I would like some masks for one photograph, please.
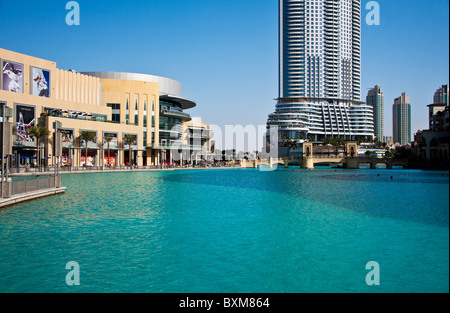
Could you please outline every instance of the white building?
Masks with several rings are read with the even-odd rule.
[[[280,140],[307,138],[313,135],[316,140],[327,137],[354,139],[362,137],[374,137],[374,131],[372,107],[360,102],[361,84],[361,0],[279,0],[279,95],[275,113],[269,114],[268,126],[279,126]]]

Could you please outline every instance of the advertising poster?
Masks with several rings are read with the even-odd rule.
[[[2,61],[2,90],[19,93],[23,93],[23,66],[24,65],[8,61]]]
[[[110,156],[108,159],[108,156],[105,156],[104,159],[104,166],[110,167],[111,166],[116,166],[115,156]]]
[[[50,94],[49,92],[50,88],[50,72],[46,70],[41,69],[32,67],[31,70],[31,76],[32,80],[31,85],[31,91],[32,95],[49,98]]]
[[[135,140],[132,142],[131,143],[132,146],[137,146],[137,136],[135,136]],[[125,139],[124,137],[123,142],[123,144],[126,146],[130,145],[129,144]]]
[[[73,130],[63,130],[62,133],[62,142],[64,146],[74,145],[74,139]]]
[[[94,140],[89,140],[88,144],[88,148],[90,146],[89,143],[94,144],[96,145],[97,143],[97,138],[94,138]],[[87,142],[83,139],[80,139],[80,143],[82,147],[85,147],[86,143]]]
[[[66,167],[70,165],[70,161],[68,153],[63,153],[61,160],[61,165],[62,167]]]
[[[93,167],[94,165],[94,160],[95,160],[93,155],[88,153],[87,159],[84,154],[82,154],[81,159],[81,166]]]
[[[30,106],[22,105],[16,105],[16,111],[15,109],[16,119],[16,129],[17,127],[16,140],[18,142],[33,142],[35,138],[28,136],[27,131],[30,127],[34,126],[35,120],[35,108]]]
[[[107,137],[111,137],[112,139],[109,143],[109,145],[110,149],[119,147],[118,146],[118,134],[116,133],[104,133],[103,138],[104,138],[104,148],[107,148],[108,144],[108,143],[105,139]]]

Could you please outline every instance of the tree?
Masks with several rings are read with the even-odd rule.
[[[126,143],[128,143],[129,149],[129,164],[131,163],[132,147],[132,143],[136,140],[137,136],[135,135],[129,134],[125,134],[123,138]]]
[[[40,126],[32,126],[27,130],[28,136],[34,137],[36,139],[37,149],[37,161],[39,170],[40,170],[41,164],[40,160],[41,156],[40,153],[40,139],[42,138],[46,139],[50,134],[50,132],[46,127]]]
[[[366,157],[370,158],[372,154],[372,152],[370,151],[366,151],[365,154]]]
[[[389,150],[388,149],[385,153],[384,157],[388,159],[392,158],[393,157],[393,153]]]
[[[81,131],[78,140],[84,140],[85,142],[85,161],[84,165],[86,168],[87,164],[88,148],[88,142],[90,141],[95,142],[96,140],[96,133],[89,131]],[[81,146],[81,143],[80,144]]]
[[[106,136],[105,134],[104,139],[107,143],[108,157],[108,162],[107,164],[109,168],[110,160],[110,143],[114,138],[114,137],[107,135]]]

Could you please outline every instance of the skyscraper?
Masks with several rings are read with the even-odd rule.
[[[380,141],[382,141],[384,136],[384,96],[380,86],[376,85],[373,89],[369,90],[368,94],[366,98],[366,105],[373,107],[374,125],[374,133],[376,138]]]
[[[275,112],[269,115],[267,126],[279,126],[279,140],[306,138],[312,136],[317,140],[327,137],[354,139],[358,137],[373,137],[373,117],[372,108],[360,101],[361,67],[361,0],[279,0],[279,94]]]
[[[394,143],[398,143],[402,145],[411,143],[411,111],[410,98],[405,94],[407,93],[402,93],[402,95],[394,100],[393,111],[393,135]]]
[[[449,103],[448,92],[449,94],[449,89],[448,84],[443,85],[438,89],[437,90],[434,95],[434,103],[437,104],[437,103],[444,104],[445,104],[447,107]]]

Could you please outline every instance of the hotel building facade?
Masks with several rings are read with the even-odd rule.
[[[174,149],[178,149],[177,143],[183,144],[183,123],[191,121],[190,115],[183,111],[196,106],[195,101],[182,97],[182,84],[172,79],[157,76],[131,73],[97,72],[80,73],[58,69],[54,62],[6,50],[0,48],[0,63],[2,68],[0,84],[0,102],[12,112],[8,120],[15,126],[12,144],[12,166],[33,162],[37,154],[36,138],[29,136],[27,130],[33,126],[43,126],[50,130],[51,134],[46,140],[41,140],[40,151],[46,165],[52,165],[55,161],[56,132],[55,125],[62,138],[60,153],[62,166],[123,166],[129,164],[144,166],[179,163],[182,161],[172,157]],[[93,132],[96,138],[87,142],[79,138],[82,132]],[[133,135],[135,140],[129,143],[124,139],[128,135]]]
[[[312,136],[316,141],[327,137],[348,139],[367,138],[374,136],[372,107],[360,102],[361,82],[361,4],[359,0],[344,0],[340,1],[328,0],[279,0],[279,94],[275,112],[269,115],[267,126],[277,126],[279,130],[279,140],[308,138]]]

